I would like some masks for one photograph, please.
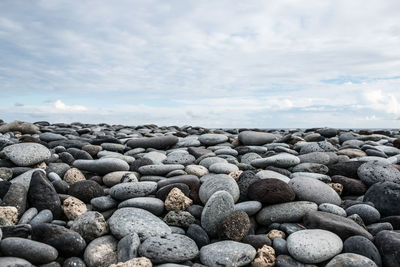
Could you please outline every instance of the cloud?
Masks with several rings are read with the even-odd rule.
[[[57,2],[41,0],[27,3],[0,1],[0,103],[4,119],[25,117],[29,112],[48,120],[76,120],[135,123],[188,124],[220,126],[252,126],[263,127],[279,125],[283,127],[332,125],[345,126],[356,122],[363,127],[399,126],[400,76],[400,52],[398,48],[400,33],[399,2],[394,0],[365,2],[361,0],[349,1],[327,1],[317,2],[284,0],[279,2],[261,1],[243,2],[232,5],[230,1],[164,2],[147,2],[120,0],[117,4],[105,0],[80,2],[62,1]],[[9,103],[25,103],[12,112]],[[378,120],[369,120],[373,114]]]

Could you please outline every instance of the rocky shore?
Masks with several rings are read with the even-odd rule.
[[[155,125],[130,126],[99,124],[66,123],[51,124],[47,122],[6,122],[0,121],[0,266],[93,267],[116,266],[253,266],[325,266],[330,267],[377,266],[400,267],[400,130],[345,130],[330,128],[317,128],[304,130],[214,129],[186,126],[159,127]]]

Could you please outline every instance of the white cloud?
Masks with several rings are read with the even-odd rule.
[[[86,107],[79,105],[72,105],[70,106],[65,104],[60,100],[58,100],[54,102],[53,105],[55,108],[55,109],[64,111],[75,112],[86,111],[87,109]]]

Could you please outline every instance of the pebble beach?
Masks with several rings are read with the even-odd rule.
[[[400,267],[400,129],[371,130],[326,128],[298,129],[213,129],[191,126],[158,126],[153,124],[134,126],[99,124],[4,121],[0,120],[0,266],[86,267],[213,266],[289,267],[294,266],[359,267]]]

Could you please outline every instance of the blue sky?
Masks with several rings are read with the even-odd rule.
[[[196,125],[208,127],[316,127],[321,126],[344,127],[400,128],[400,2],[395,0],[379,1],[251,1],[133,1],[129,0],[63,1],[41,0],[36,1],[2,0],[0,4],[0,119],[11,121],[16,119],[30,121],[46,120],[52,122],[82,122],[138,125],[148,123],[163,125]]]

